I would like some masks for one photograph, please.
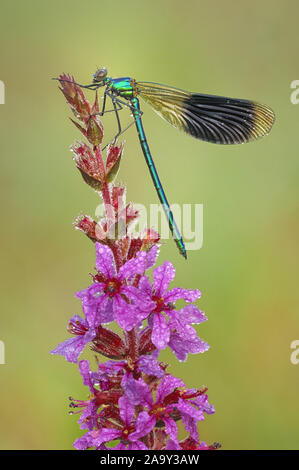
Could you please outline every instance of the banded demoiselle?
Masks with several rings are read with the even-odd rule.
[[[89,85],[81,85],[77,83],[80,87],[95,90],[105,85],[102,110],[99,114],[104,115],[107,96],[112,100],[113,108],[117,119],[118,131],[113,140],[114,142],[128,127],[122,130],[118,112],[125,106],[131,110],[136,126],[141,147],[160,201],[168,220],[170,230],[181,254],[187,259],[186,249],[181,235],[174,218],[154,164],[144,131],[141,117],[143,113],[140,108],[139,97],[149,104],[159,115],[175,127],[198,139],[211,143],[224,144],[239,144],[251,141],[268,134],[275,120],[274,112],[267,106],[254,101],[188,92],[180,89],[151,82],[138,82],[130,77],[115,78],[107,77],[107,68],[99,68],[93,76],[93,82]]]

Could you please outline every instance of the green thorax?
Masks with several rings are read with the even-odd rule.
[[[110,78],[107,77],[105,83],[110,89],[112,93],[116,95],[124,98],[129,100],[133,98],[137,95],[135,80],[129,77],[118,78],[114,79]]]

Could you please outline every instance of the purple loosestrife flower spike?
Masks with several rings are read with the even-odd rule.
[[[202,353],[209,348],[208,344],[199,338],[195,326],[207,320],[206,316],[194,303],[202,295],[198,289],[169,288],[175,277],[175,267],[167,260],[161,266],[155,267],[160,248],[160,235],[152,229],[147,229],[136,237],[130,231],[131,224],[138,219],[138,212],[131,203],[127,204],[125,199],[126,187],[115,183],[124,150],[124,145],[108,145],[106,160],[101,148],[104,133],[104,129],[99,117],[99,106],[97,93],[93,104],[89,103],[80,87],[71,76],[63,74],[59,77],[61,89],[77,121],[71,120],[87,142],[79,140],[71,147],[75,164],[85,183],[99,194],[105,213],[98,221],[82,213],[73,224],[94,244],[96,253],[95,272],[88,287],[75,293],[82,303],[83,317],[75,314],[69,321],[68,330],[73,336],[58,345],[51,353],[64,356],[67,361],[76,363],[87,348],[91,348],[98,359],[93,367],[86,359],[79,360],[79,370],[84,384],[88,389],[87,397],[83,400],[70,398],[71,415],[79,415],[78,424],[85,433],[73,443],[76,449],[119,450],[213,450],[220,447],[217,443],[209,445],[200,440],[197,424],[216,411],[209,402],[206,387],[188,389],[182,380],[166,372],[168,365],[159,360],[160,349],[170,348],[180,362],[186,360],[188,354]],[[178,436],[178,424],[182,424],[187,435],[180,441]],[[112,322],[117,322],[119,333],[108,328]],[[185,302],[184,306],[176,307],[177,300]],[[103,356],[107,361],[98,360]]]
[[[126,262],[117,273],[114,257],[111,249],[107,246],[96,243],[97,256],[96,260],[96,264],[101,280],[93,284],[83,291],[77,292],[77,296],[82,300],[83,305],[88,305],[91,309],[95,309],[101,312],[106,309],[108,303],[112,300],[112,307],[114,318],[122,329],[129,331],[138,323],[148,316],[155,304],[147,295],[143,293],[136,287],[129,282],[136,276],[143,274],[146,269],[147,263],[147,256],[146,252],[139,252],[136,257]]]

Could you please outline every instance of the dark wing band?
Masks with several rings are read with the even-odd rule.
[[[208,142],[222,144],[236,144],[248,142],[268,134],[274,122],[275,118],[273,111],[267,106],[253,101],[193,93],[188,92],[156,83],[146,82],[136,82],[136,89],[141,98],[151,105],[158,114],[175,127],[186,132],[194,137]]]

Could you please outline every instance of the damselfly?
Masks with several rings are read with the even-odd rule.
[[[183,90],[151,82],[138,82],[130,77],[115,78],[107,77],[107,68],[101,68],[96,71],[93,77],[93,82],[89,85],[78,85],[83,88],[94,90],[105,85],[102,110],[99,114],[103,115],[106,111],[106,98],[108,97],[112,100],[113,108],[117,119],[118,131],[113,140],[115,141],[129,126],[122,130],[118,112],[125,106],[131,110],[136,126],[141,147],[160,201],[166,214],[171,232],[181,254],[187,259],[186,249],[181,235],[174,218],[154,164],[144,131],[141,117],[143,113],[140,108],[139,97],[149,104],[159,115],[175,127],[200,140],[220,144],[239,144],[251,141],[268,134],[274,122],[274,112],[267,106],[254,101],[188,92]]]

